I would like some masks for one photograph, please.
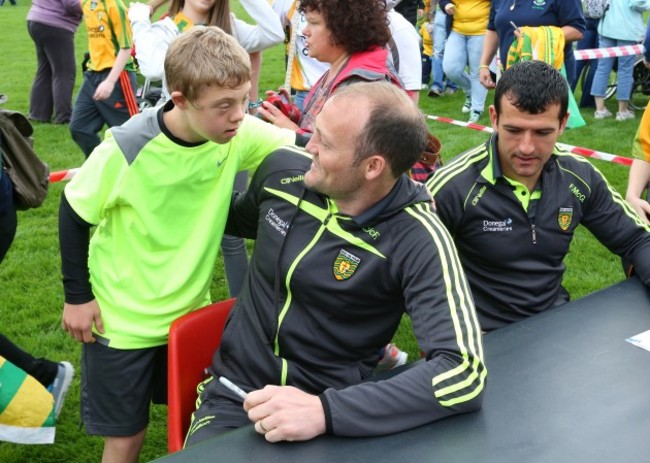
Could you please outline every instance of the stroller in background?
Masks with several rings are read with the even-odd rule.
[[[152,82],[151,79],[146,78],[140,87],[139,85],[135,94],[139,109],[142,111],[147,108],[154,107],[158,105],[162,98],[162,92],[161,81]]]

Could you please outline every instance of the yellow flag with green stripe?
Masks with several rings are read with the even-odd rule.
[[[5,441],[23,444],[45,444],[54,442],[55,432],[54,400],[52,395],[42,384],[22,370],[0,356],[0,441]]]

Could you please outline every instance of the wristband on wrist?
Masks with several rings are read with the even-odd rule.
[[[259,108],[262,104],[263,100],[262,99],[258,99],[257,101],[248,103],[248,109],[254,109]]]
[[[483,64],[479,66],[479,69],[489,69],[489,65],[485,65]]]

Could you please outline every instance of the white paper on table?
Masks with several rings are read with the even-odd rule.
[[[627,339],[626,341],[643,349],[650,351],[650,330],[643,332]]]

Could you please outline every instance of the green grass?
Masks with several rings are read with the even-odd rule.
[[[19,213],[19,225],[14,243],[0,269],[0,309],[1,331],[21,346],[35,355],[58,360],[68,359],[79,369],[80,345],[61,331],[60,325],[63,302],[57,235],[57,213],[62,183],[52,184],[47,200],[41,208]],[[0,47],[0,92],[10,96],[5,108],[27,112],[30,86],[36,68],[33,44],[27,33],[25,19],[29,6],[25,0],[18,0],[18,7],[10,6],[8,2],[0,10],[0,30],[4,31]],[[79,376],[74,381],[58,424],[55,445],[29,446],[0,443],[0,462],[83,462],[100,460],[102,439],[87,436],[79,424]],[[567,260],[566,285],[575,299],[621,280],[623,276],[618,258],[610,254],[586,230],[579,230]],[[632,141],[640,116],[634,121],[619,123],[611,121],[593,121],[592,111],[584,111],[587,127],[567,132],[560,141],[629,157]],[[84,156],[72,140],[66,127],[35,124],[35,149],[54,171],[80,166]],[[447,159],[484,141],[487,134],[436,122],[430,122],[431,129],[443,142],[443,157]],[[166,453],[166,407],[153,406],[150,427],[142,454],[142,461],[148,461]],[[277,88],[284,80],[283,47],[278,46],[264,54],[260,91]],[[465,116],[460,111],[464,98],[462,94],[433,99],[422,93],[421,106],[424,113],[464,120]],[[600,161],[594,161],[617,189],[624,192],[627,178],[627,167]],[[396,336],[396,342],[416,358],[418,349],[411,333],[409,320],[405,320]],[[225,280],[220,263],[216,268],[212,287],[214,300],[226,297]],[[76,50],[79,63],[86,46],[86,34],[82,25],[76,37]],[[608,109],[616,111],[616,101],[607,101]],[[480,122],[488,124],[486,114]],[[76,85],[81,83],[80,71]]]

